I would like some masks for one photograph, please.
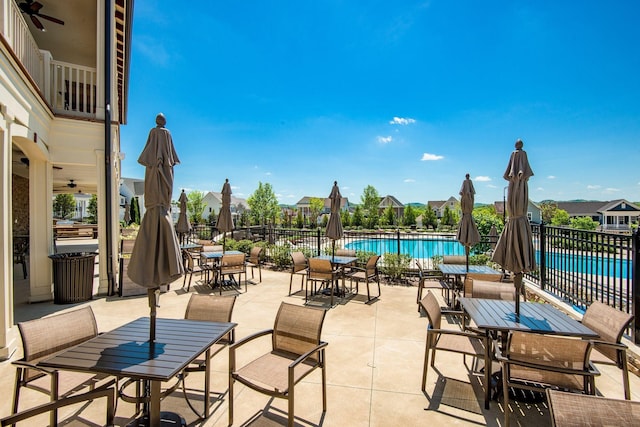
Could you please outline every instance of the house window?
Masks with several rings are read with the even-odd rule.
[[[532,212],[527,212],[527,217],[529,222],[533,221],[532,220]]]

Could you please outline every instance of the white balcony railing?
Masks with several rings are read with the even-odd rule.
[[[55,114],[61,114],[80,117],[92,118],[96,116],[97,76],[96,68],[67,63],[53,60],[49,52],[40,50],[30,31],[28,26],[14,0],[2,2],[3,7],[7,7],[6,14],[0,9],[0,16],[7,16],[7,21],[0,22],[0,29],[10,45],[14,53],[33,81],[38,87]]]

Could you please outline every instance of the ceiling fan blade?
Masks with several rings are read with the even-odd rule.
[[[32,11],[36,13],[44,6],[42,4],[36,1],[37,2],[27,2],[28,4],[28,8]]]
[[[30,15],[31,20],[38,30],[42,31],[46,31],[45,30],[43,25],[35,15]]]
[[[64,25],[64,21],[54,17],[42,14],[38,14],[39,17],[43,18],[55,23],[62,25]]]

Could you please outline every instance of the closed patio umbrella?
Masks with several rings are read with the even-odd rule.
[[[333,249],[333,253],[335,256],[335,241],[343,237],[343,231],[340,212],[341,206],[341,201],[342,197],[336,180],[329,196],[330,202],[330,214],[325,233],[326,237],[332,240]]]
[[[514,273],[514,283],[516,295],[516,316],[519,317],[519,297],[522,291],[523,273],[536,269],[535,256],[532,239],[532,233],[529,221],[526,214],[528,205],[528,179],[533,176],[533,172],[529,164],[526,152],[522,149],[523,143],[519,138],[515,144],[515,149],[512,153],[506,170],[503,176],[505,180],[509,181],[506,207],[508,214],[508,220],[497,243],[492,260],[501,265],[504,269]]]
[[[492,251],[495,249],[498,237],[497,230],[495,224],[492,224],[491,228],[488,235],[488,239],[490,247]]]
[[[466,266],[467,272],[469,267],[469,253],[471,247],[480,242],[480,235],[472,214],[474,206],[475,189],[469,174],[466,174],[466,178],[463,182],[460,192],[462,217],[459,224],[457,235],[457,240],[465,247],[466,261]]]
[[[187,196],[183,188],[179,198],[180,208],[180,213],[175,227],[176,231],[180,236],[180,241],[183,242],[184,236],[190,232],[192,228],[190,222],[188,218],[187,209]]]
[[[228,179],[226,179],[221,192],[222,196],[222,204],[217,221],[216,226],[219,232],[223,233],[223,251],[225,250],[226,232],[233,231],[233,224],[231,212],[230,208],[231,202],[231,195],[232,193],[230,184]]]
[[[162,112],[155,117],[157,126],[150,131],[146,145],[137,161],[146,167],[144,184],[145,192],[144,202],[146,210],[134,246],[127,271],[129,277],[134,283],[148,288],[148,293],[151,316],[150,341],[155,341],[155,319],[161,285],[168,284],[182,276],[184,272],[180,247],[175,231],[170,210],[173,185],[173,167],[179,160],[174,148],[170,132],[164,126],[167,122]]]

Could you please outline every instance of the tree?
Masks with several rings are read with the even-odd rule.
[[[413,207],[412,205],[409,205],[405,208],[404,213],[403,220],[402,222],[404,226],[412,226],[416,225],[416,211]]]
[[[133,197],[131,203],[131,215],[132,223],[138,224],[138,226],[141,222],[141,218],[138,197]]]
[[[366,217],[366,227],[370,229],[376,228],[377,224],[378,224],[379,212],[380,197],[376,189],[373,186],[369,185],[364,189],[361,199],[364,216]]]
[[[551,219],[551,224],[554,226],[566,226],[570,224],[570,220],[568,212],[562,209],[556,209],[555,213]]]
[[[302,229],[304,226],[304,219],[301,210],[299,210],[297,211],[296,220],[296,227],[300,229]]]
[[[388,205],[385,209],[383,213],[383,217],[384,219],[385,225],[396,225],[396,219],[394,210],[392,206]]]
[[[436,213],[433,208],[429,205],[427,205],[425,209],[425,211],[423,215],[423,226],[428,228],[429,227],[433,228],[433,229],[437,228],[438,222]]]
[[[348,209],[344,211],[343,212],[341,216],[341,220],[343,227],[347,227],[350,225],[351,221],[351,216],[349,211]]]
[[[53,208],[54,214],[61,218],[66,219],[70,218],[75,211],[76,203],[75,205],[75,200],[72,194],[58,194],[55,198],[53,204]]]
[[[203,214],[205,209],[204,198],[204,193],[200,191],[195,190],[187,193],[187,206],[190,217],[190,222],[194,225],[200,224],[204,222]]]
[[[451,226],[452,226],[458,223],[456,216],[453,211],[448,207],[450,206],[445,206],[445,207],[442,218],[441,219],[441,224]]]
[[[596,230],[599,224],[598,222],[589,217],[583,216],[585,217],[578,217],[570,219],[570,224],[571,228],[575,229],[586,230]]]
[[[280,210],[277,199],[271,185],[272,184],[259,182],[258,187],[253,194],[251,194],[247,200],[250,210],[250,217],[253,224],[265,225],[269,221],[275,222],[276,216]]]
[[[361,206],[360,207],[359,205],[355,207],[353,216],[351,220],[351,225],[357,227],[359,227],[363,225],[364,221],[364,217]]]
[[[87,222],[91,224],[97,224],[98,220],[98,208],[97,197],[94,193],[90,198],[87,208]]]
[[[540,204],[540,207],[543,224],[544,223],[546,224],[551,223],[552,219],[556,212],[558,208],[556,203],[550,202],[544,202]]]
[[[311,224],[315,227],[317,224],[318,217],[320,213],[324,207],[324,199],[316,197],[311,197],[309,201],[310,219]]]

